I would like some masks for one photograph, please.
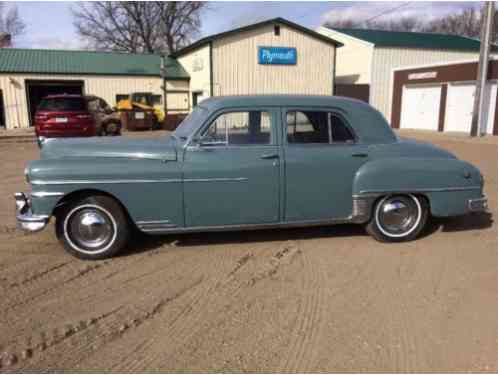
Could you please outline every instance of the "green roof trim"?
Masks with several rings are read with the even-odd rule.
[[[21,73],[54,74],[97,75],[121,75],[144,76],[160,76],[161,55],[108,52],[59,50],[2,48],[0,52],[0,73]],[[178,80],[190,78],[188,74],[176,59],[166,56],[166,79]]]
[[[203,46],[213,41],[236,34],[256,29],[265,26],[278,24],[288,26],[288,27],[301,32],[311,37],[322,41],[326,43],[340,48],[343,44],[331,38],[283,18],[279,17],[252,24],[220,33],[211,35],[200,39],[197,41],[175,52],[170,56],[177,57],[182,56]]]
[[[478,40],[456,35],[415,32],[406,32],[365,29],[335,28],[330,29],[373,44],[378,47],[401,47],[410,48],[431,49],[471,51],[479,51],[480,47],[480,42]]]

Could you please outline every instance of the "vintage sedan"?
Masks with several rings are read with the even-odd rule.
[[[201,102],[170,136],[153,139],[82,139],[50,140],[43,144],[40,160],[30,162],[24,174],[33,188],[30,194],[15,194],[18,225],[26,231],[41,231],[54,216],[57,236],[69,252],[83,259],[99,259],[112,256],[124,248],[134,229],[153,234],[233,230],[346,223],[365,224],[368,231],[376,240],[394,242],[412,240],[419,236],[430,217],[448,217],[486,210],[487,201],[483,193],[483,177],[477,168],[446,151],[431,145],[398,138],[380,113],[365,103],[340,97],[314,96],[239,96],[212,98]]]

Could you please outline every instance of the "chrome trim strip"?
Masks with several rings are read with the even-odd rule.
[[[177,183],[182,182],[182,179],[125,179],[121,180],[117,179],[116,180],[102,179],[97,180],[46,180],[48,181],[36,180],[32,181],[31,184],[36,185],[54,185],[77,184],[117,184],[140,183]]]
[[[170,220],[156,220],[152,221],[137,221],[136,224],[139,225],[156,224],[165,224],[170,223]]]
[[[477,186],[473,185],[474,186],[460,187],[437,188],[415,189],[398,189],[390,191],[391,190],[360,190],[359,194],[353,195],[353,198],[358,197],[362,197],[369,194],[373,194],[377,195],[382,194],[408,193],[421,192],[438,192],[457,191],[461,191],[481,189],[481,186]]]
[[[238,177],[230,178],[201,178],[179,179],[129,179],[117,180],[104,179],[94,180],[49,180],[45,181],[41,180],[35,180],[30,183],[36,185],[55,185],[78,184],[119,184],[142,183],[170,183],[193,182],[237,182],[246,181],[249,179],[245,177]]]
[[[66,193],[60,192],[48,192],[43,191],[39,192],[33,192],[30,194],[32,198],[33,197],[40,197],[38,198],[57,196],[62,196]]]
[[[220,231],[241,230],[251,230],[266,229],[286,227],[297,227],[316,226],[338,224],[349,223],[354,222],[352,216],[342,219],[314,220],[302,221],[280,222],[274,223],[252,224],[229,225],[211,226],[202,226],[182,228],[155,228],[151,229],[139,228],[146,232],[157,233],[177,233],[200,232]]]
[[[230,182],[232,181],[237,182],[246,181],[249,179],[245,177],[236,177],[234,178],[197,178],[185,179],[184,182]]]

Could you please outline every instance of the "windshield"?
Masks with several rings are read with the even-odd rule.
[[[63,98],[59,97],[57,98],[47,98],[42,100],[39,105],[37,109],[41,111],[85,111],[86,107],[85,100],[79,97],[67,97]]]
[[[198,105],[180,124],[174,132],[173,135],[177,138],[184,141],[200,126],[205,119],[208,113],[206,109]]]

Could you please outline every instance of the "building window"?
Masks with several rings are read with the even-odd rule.
[[[331,112],[313,111],[289,111],[286,116],[287,128],[287,141],[291,144],[305,144],[309,143],[313,144],[349,143],[353,143],[355,139],[353,134],[349,127],[340,116]]]
[[[275,36],[279,36],[280,34],[280,26],[278,25],[274,25],[274,34]]]

